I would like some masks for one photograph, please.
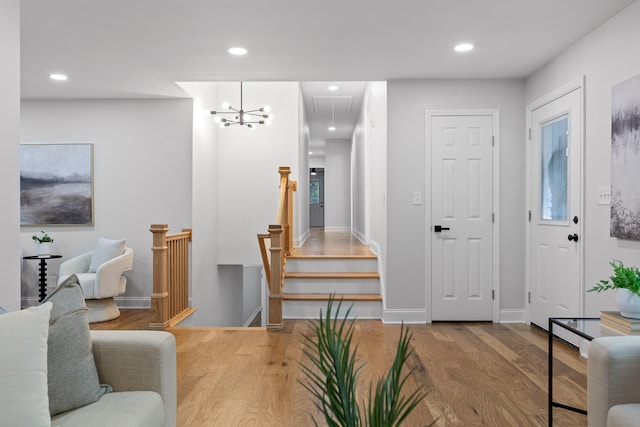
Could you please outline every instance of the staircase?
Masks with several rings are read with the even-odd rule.
[[[375,255],[302,255],[295,251],[287,257],[283,299],[283,317],[300,319],[317,318],[321,310],[325,311],[330,294],[334,293],[337,300],[343,299],[342,313],[353,304],[350,316],[362,319],[380,319],[382,315],[382,299],[380,295],[380,281],[377,269],[377,259]]]

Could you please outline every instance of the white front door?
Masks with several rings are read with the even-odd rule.
[[[530,321],[547,330],[549,317],[571,317],[580,315],[581,288],[580,282],[582,237],[580,233],[582,217],[581,197],[582,103],[582,91],[579,87],[551,101],[531,110],[530,117],[530,228],[529,268],[530,274]]]
[[[431,299],[432,321],[454,320],[475,320],[480,321],[493,319],[493,221],[492,217],[493,203],[493,115],[431,115],[427,114],[428,139],[431,145],[431,273]]]

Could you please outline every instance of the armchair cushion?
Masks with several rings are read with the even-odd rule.
[[[126,392],[110,393],[103,396],[99,401],[72,411],[64,412],[52,417],[53,425],[64,427],[83,427],[90,426],[94,427],[107,426],[130,426],[161,427],[165,425],[165,416],[162,397],[157,393],[150,391],[130,391]]]
[[[100,385],[92,349],[86,306],[83,295],[76,276],[72,275],[68,279],[58,286],[54,292],[44,300],[53,304],[49,326],[48,349],[48,380],[49,412],[53,415],[89,404],[97,401],[106,391],[110,391],[110,387]]]
[[[614,406],[609,410],[607,418],[607,427],[628,427],[637,425],[638,421],[640,418],[640,403],[635,403],[633,404],[623,404]]]
[[[588,394],[588,427],[601,427],[607,425],[607,416],[620,420],[625,416],[626,410],[619,414],[617,406],[631,404],[640,403],[640,387],[638,387],[640,380],[640,336],[609,336],[594,339],[589,346],[587,370]],[[623,425],[618,423],[612,425]]]
[[[125,240],[111,240],[100,237],[97,242],[93,252],[88,272],[95,273],[100,266],[106,262],[120,255],[124,252]]]
[[[11,312],[0,316],[0,413],[2,425],[14,426],[25,425],[36,427],[43,426],[50,426],[50,417],[48,408],[47,389],[47,343],[49,318],[52,305],[48,303],[21,311]]]

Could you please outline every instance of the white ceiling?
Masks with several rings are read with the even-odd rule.
[[[339,82],[437,78],[524,78],[577,40],[633,2],[629,0],[326,0],[319,1],[277,0],[258,2],[234,2],[214,0],[28,0],[21,2],[21,74],[23,98],[92,98],[183,97],[187,95],[173,82],[180,81],[293,81]],[[477,49],[465,55],[453,53],[452,46],[461,41],[473,42]],[[245,46],[250,51],[245,57],[232,57],[225,50],[236,45]],[[65,83],[49,81],[48,75],[53,72],[67,73],[70,79]],[[302,87],[305,95],[320,97],[310,84]],[[319,111],[326,110],[328,99],[319,99]],[[360,111],[353,93],[352,110]]]

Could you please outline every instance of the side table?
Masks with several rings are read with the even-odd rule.
[[[560,403],[553,400],[553,360],[554,362],[553,347],[554,337],[559,336],[554,330],[554,326],[567,331],[589,341],[601,336],[600,318],[568,318],[556,317],[554,318],[549,318],[548,328],[548,426],[553,427],[553,408],[556,407],[586,415],[587,410]]]
[[[43,301],[46,297],[47,280],[46,276],[47,266],[47,260],[52,259],[62,258],[62,255],[37,255],[33,256],[24,256],[23,259],[28,260],[40,260],[39,271],[39,302]]]

